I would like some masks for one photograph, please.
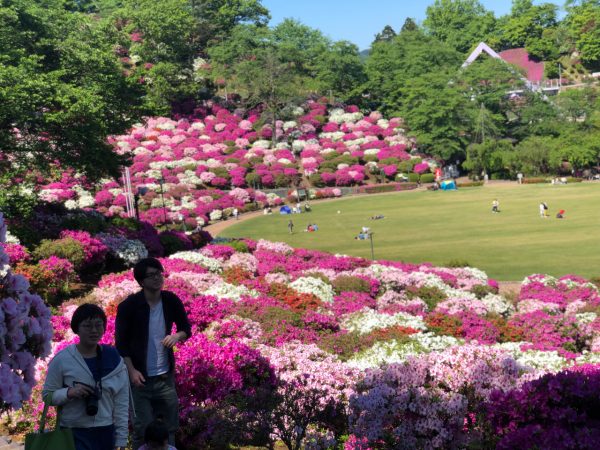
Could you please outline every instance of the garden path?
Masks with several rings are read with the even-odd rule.
[[[24,444],[22,443],[13,442],[9,437],[6,437],[0,436],[0,450],[21,450],[24,448]]]

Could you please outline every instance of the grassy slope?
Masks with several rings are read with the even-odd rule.
[[[242,222],[225,230],[220,236],[260,238],[287,242],[294,246],[366,257],[370,257],[369,241],[353,240],[362,226],[370,226],[374,233],[375,258],[401,260],[411,262],[431,262],[441,266],[452,260],[461,260],[484,270],[492,277],[502,280],[519,280],[530,273],[547,273],[559,276],[572,273],[587,277],[600,275],[600,184],[586,183],[561,186],[500,184],[477,188],[466,188],[453,192],[409,192],[360,197],[313,205],[314,213],[288,216],[271,215]],[[538,206],[541,201],[546,201],[550,208],[550,217],[544,220],[539,217]],[[320,228],[316,233],[301,232],[310,221],[318,224]],[[500,202],[501,214],[491,214],[491,202],[496,197]],[[289,235],[286,224],[291,217],[295,223],[295,234]],[[554,216],[559,209],[566,209],[565,219],[559,220]],[[367,219],[374,214],[384,214],[386,219],[375,221]]]

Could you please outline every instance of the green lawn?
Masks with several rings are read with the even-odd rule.
[[[545,185],[495,185],[477,188],[465,188],[452,192],[406,192],[349,198],[331,202],[313,203],[313,213],[287,216],[276,214],[248,220],[232,226],[219,235],[225,237],[249,237],[255,239],[263,238],[274,241],[284,241],[295,247],[301,247],[370,258],[371,254],[369,241],[354,240],[362,225],[370,226],[374,233],[373,237],[375,258],[416,262],[430,262],[441,266],[452,260],[461,260],[486,271],[489,276],[500,280],[517,281],[531,273],[546,273],[558,276],[571,273],[587,277],[600,275],[600,182],[559,186]],[[540,219],[538,204],[545,200],[549,206],[550,218]],[[309,222],[318,224],[320,231],[313,233],[303,232]],[[491,214],[491,204],[494,198],[499,200],[501,213]],[[291,217],[295,225],[294,235],[288,234],[287,223]],[[565,219],[559,220],[554,217],[559,209],[566,209]],[[368,218],[376,214],[384,214],[386,219],[374,221]]]

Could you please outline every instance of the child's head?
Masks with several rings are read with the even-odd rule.
[[[146,427],[144,435],[144,440],[146,447],[150,450],[168,450],[168,445],[169,431],[167,426],[163,420],[159,418],[153,421]]]

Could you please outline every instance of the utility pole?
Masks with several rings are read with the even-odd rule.
[[[558,63],[558,67],[559,77],[558,83],[559,91],[560,91],[562,86],[561,71],[561,65],[562,64]]]

